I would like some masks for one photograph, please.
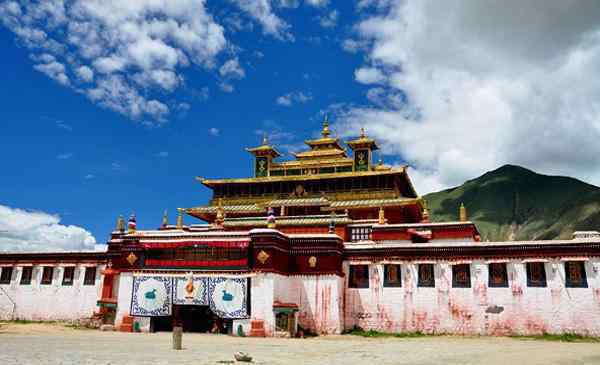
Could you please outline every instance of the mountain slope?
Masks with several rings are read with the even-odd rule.
[[[425,195],[432,221],[440,221],[457,220],[460,203],[463,202],[467,208],[469,219],[476,223],[482,235],[482,240],[509,240],[571,238],[572,232],[579,230],[600,230],[600,188],[569,177],[541,175],[519,166],[505,165],[457,187]]]

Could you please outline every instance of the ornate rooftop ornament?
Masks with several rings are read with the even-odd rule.
[[[126,231],[125,230],[125,224],[124,219],[122,215],[119,215],[116,226],[117,231],[122,232]]]
[[[162,223],[162,227],[167,227],[169,223],[168,222],[168,214],[166,209],[163,214]]]
[[[222,226],[225,218],[225,214],[224,209],[222,205],[222,200],[220,197],[218,200],[218,203],[216,211],[215,224],[218,226]]]
[[[135,233],[136,231],[137,225],[135,213],[132,213],[128,221],[128,233]]]
[[[268,208],[267,219],[267,228],[271,228],[272,229],[276,228],[276,219],[274,211],[272,207],[270,207]]]
[[[379,224],[385,224],[385,212],[383,207],[382,205],[379,209],[378,225]]]
[[[460,222],[464,222],[468,221],[467,211],[465,205],[464,207],[464,203],[461,203],[459,210],[459,220]]]
[[[324,138],[329,138],[330,134],[329,124],[328,120],[328,116],[326,113],[324,119],[323,123],[322,136]]]
[[[178,212],[177,220],[176,225],[176,226],[178,229],[182,229],[183,227],[183,213],[184,209],[182,208],[177,208]]]

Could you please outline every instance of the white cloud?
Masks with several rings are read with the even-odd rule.
[[[52,215],[44,212],[23,210],[0,205],[0,251],[36,252],[45,251],[68,251],[93,250],[96,240],[89,231],[77,226],[60,224],[60,217],[56,215]]]
[[[167,151],[161,151],[157,153],[156,152],[155,157],[162,158],[167,158],[169,156],[169,152]]]
[[[284,106],[291,106],[295,103],[302,103],[302,104],[306,103],[312,99],[312,95],[299,91],[293,91],[281,96],[276,99],[276,104]]]
[[[217,128],[213,127],[209,129],[208,132],[211,136],[215,136],[215,137],[220,135],[220,130]]]
[[[305,0],[305,3],[311,6],[318,7],[323,7],[327,5],[328,5],[329,1],[330,0]]]
[[[359,82],[365,84],[371,84],[380,83],[385,80],[385,76],[383,74],[379,69],[372,67],[363,67],[355,70],[355,79]]]
[[[217,56],[226,49],[227,43],[222,26],[216,23],[205,7],[205,0],[144,0],[136,1],[114,0],[77,0],[66,2],[62,0],[48,0],[39,2],[23,1],[19,3],[12,1],[0,3],[0,23],[12,31],[23,44],[29,49],[36,64],[34,68],[60,83],[86,95],[94,102],[135,119],[152,119],[163,121],[170,111],[165,100],[169,97],[163,91],[172,92],[181,84],[183,70],[192,64],[199,66],[208,71],[212,70],[217,62]]]
[[[64,153],[57,155],[56,159],[62,160],[71,159],[69,158],[73,157],[73,153]]]
[[[378,4],[379,13],[367,17],[356,26],[360,41],[368,45],[367,64],[357,71],[357,81],[374,81],[360,70],[376,68],[384,75],[381,82],[389,87],[372,90],[370,96],[375,106],[349,107],[339,115],[339,129],[351,134],[363,125],[382,142],[385,152],[396,155],[414,166],[412,175],[421,194],[433,189],[456,185],[506,163],[521,164],[545,173],[566,174],[600,184],[600,168],[597,162],[600,152],[600,7],[597,3],[557,0],[540,3],[529,1],[478,2],[384,1]]]
[[[72,131],[73,130],[72,126],[68,124],[61,120],[57,121],[56,120],[56,124],[57,128],[63,129],[68,131]]]
[[[117,162],[113,162],[112,164],[111,162],[111,168],[116,171],[118,170],[122,170],[122,166],[121,164]]]
[[[221,82],[219,85],[219,87],[222,91],[227,93],[231,93],[234,91],[234,87],[230,84],[226,82]]]
[[[240,79],[245,77],[245,73],[244,69],[240,65],[237,57],[229,60],[222,65],[219,70],[220,75],[223,77]]]
[[[333,10],[327,14],[323,16],[319,17],[319,22],[322,27],[327,28],[332,28],[336,26],[338,20],[339,14],[337,10]]]
[[[84,179],[89,180],[94,179],[96,176],[92,174],[88,174],[84,176]]]
[[[288,40],[293,41],[294,39],[293,35],[289,32],[290,25],[275,14],[272,10],[270,0],[231,0],[243,11],[247,13],[249,16],[262,25],[263,33],[269,35],[273,36],[281,40]]]

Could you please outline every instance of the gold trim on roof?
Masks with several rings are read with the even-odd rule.
[[[204,179],[198,176],[196,179],[206,186],[226,184],[264,183],[282,181],[302,181],[326,179],[336,178],[357,177],[367,176],[404,174],[407,166],[402,166],[386,171],[378,171],[346,172],[328,173],[309,175],[277,176],[260,177],[250,178],[211,179]]]

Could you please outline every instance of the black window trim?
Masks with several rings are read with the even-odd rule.
[[[348,284],[348,288],[355,289],[368,289],[370,284],[369,285],[370,279],[370,265],[368,264],[351,264],[353,265],[349,265],[349,273]],[[353,267],[357,267],[359,266],[366,266],[366,285],[353,285],[355,273],[353,270]]]
[[[63,270],[62,286],[72,286],[74,283],[75,270],[75,266],[64,266],[62,272]],[[68,269],[72,270],[70,277],[70,281],[68,282],[66,281],[67,275],[66,277],[67,272],[67,268]]]
[[[387,263],[385,264],[384,265],[384,278],[383,287],[396,288],[398,288],[402,287],[402,270],[403,266],[402,264],[392,263]],[[398,282],[389,282],[388,279],[388,270],[389,266],[393,266],[397,266],[398,280]]]
[[[54,272],[55,274],[54,267],[52,266],[42,266],[42,269],[40,281],[40,285],[52,285],[52,284],[54,280]],[[50,277],[49,281],[44,281],[44,273],[46,270],[47,268],[50,272]]]
[[[546,266],[546,262],[544,261],[528,261],[530,262],[526,262],[526,266],[527,286],[530,287],[537,287],[544,288],[548,286],[547,279]],[[534,264],[541,264],[542,266],[543,279],[543,283],[536,283],[532,282],[531,277],[531,266]]]
[[[570,288],[588,288],[589,286],[587,278],[586,267],[585,262],[583,261],[569,260],[565,260],[563,265],[565,272],[565,287]],[[572,282],[569,278],[568,269],[568,265],[576,264],[581,266],[582,272],[581,270],[582,278],[582,283],[576,283]]]
[[[19,281],[19,285],[31,285],[32,280],[33,276],[33,266],[22,266],[21,269],[21,276]],[[24,279],[24,274],[27,268],[29,272],[29,274],[26,282]]]
[[[509,286],[508,271],[508,262],[488,262],[488,287],[491,288],[508,288]],[[504,268],[504,282],[500,284],[496,284],[492,282],[492,274],[491,267],[493,265],[502,265]]]
[[[472,284],[471,279],[471,263],[456,263],[451,265],[452,271],[452,288],[471,288]],[[459,267],[463,267],[463,269],[466,265],[467,281],[466,283],[459,283],[457,277],[457,271]]]
[[[85,267],[83,285],[86,286],[91,286],[95,285],[96,281],[97,271],[97,266],[87,266]],[[93,277],[90,282],[88,279],[88,271],[91,271],[93,268]]]
[[[14,267],[12,266],[2,266],[1,268],[0,277],[0,284],[10,284],[12,281],[12,279],[14,271]],[[9,275],[8,280],[5,280],[1,279],[2,275],[3,277],[4,275],[5,270],[9,270],[7,269],[11,269],[7,272],[9,272]]]
[[[431,263],[418,263],[417,266],[417,287],[434,288],[436,283],[435,276],[435,264]],[[431,283],[428,283],[422,282],[420,272],[420,267],[425,265],[430,266],[431,268],[431,272],[432,278]]]

